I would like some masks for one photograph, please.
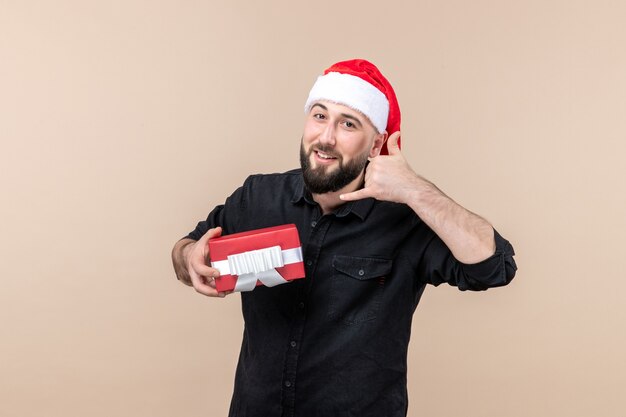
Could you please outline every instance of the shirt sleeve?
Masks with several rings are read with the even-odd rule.
[[[462,291],[468,290],[479,291],[506,285],[514,278],[517,268],[514,258],[514,249],[510,243],[494,230],[494,237],[496,245],[495,253],[490,257],[478,263],[472,264],[465,264],[455,259],[445,244],[435,235],[429,243],[422,260],[421,272],[427,283],[437,286],[444,282],[457,287]]]

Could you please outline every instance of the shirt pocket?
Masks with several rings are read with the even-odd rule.
[[[392,261],[387,259],[335,255],[332,260],[332,272],[330,290],[330,299],[328,315],[331,320],[341,321],[346,324],[351,325],[373,320],[377,317],[381,302],[387,276],[392,270]]]

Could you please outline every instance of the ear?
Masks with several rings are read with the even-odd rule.
[[[374,137],[374,141],[372,147],[370,151],[369,156],[371,158],[375,157],[379,155],[383,145],[387,141],[388,137],[388,133],[385,131],[382,133],[378,134]]]

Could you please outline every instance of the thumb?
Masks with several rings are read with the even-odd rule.
[[[401,153],[400,146],[400,135],[401,135],[400,131],[397,131],[390,135],[387,141],[387,145],[388,153],[389,155],[393,155]]]
[[[220,237],[222,232],[222,228],[220,226],[210,229],[202,236],[201,240],[206,241],[207,241],[214,238]]]
[[[197,244],[202,248],[204,261],[209,263],[209,245],[208,241],[214,238],[221,237],[222,227],[216,227],[208,230],[201,238]]]

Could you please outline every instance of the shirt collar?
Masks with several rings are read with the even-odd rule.
[[[359,217],[362,221],[365,220],[375,203],[375,199],[371,198],[367,198],[365,199],[348,202],[340,206],[333,214],[337,217],[344,217],[351,213]],[[297,181],[291,203],[296,204],[303,201],[311,205],[317,205],[308,189],[305,186],[302,175],[297,175]]]

